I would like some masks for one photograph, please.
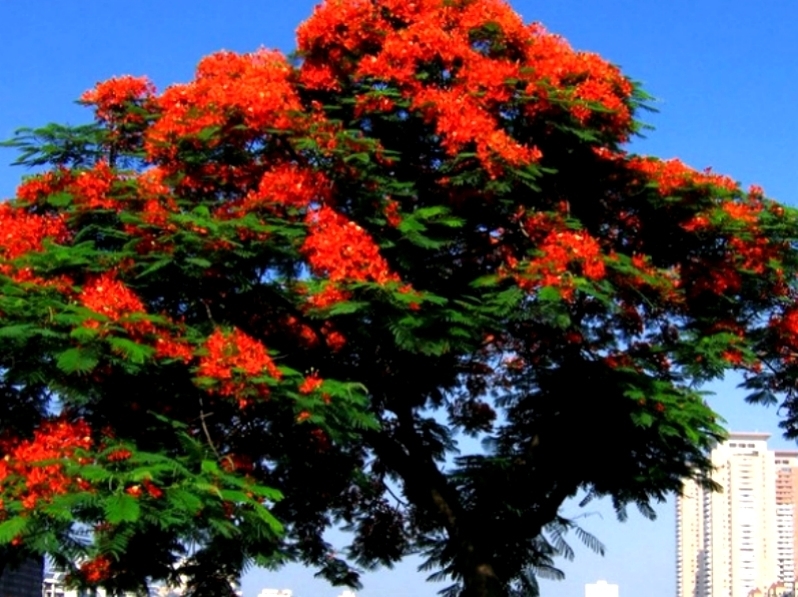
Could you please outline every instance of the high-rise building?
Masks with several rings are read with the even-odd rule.
[[[686,482],[682,494],[677,501],[677,597],[747,597],[751,591],[780,582],[791,583],[795,580],[798,525],[798,452],[767,450],[768,433],[732,433],[728,440],[717,446],[710,455],[714,470],[711,478],[723,488],[722,492],[711,492],[693,481]]]
[[[40,597],[42,589],[42,581],[44,574],[44,563],[42,559],[31,559],[26,561],[16,568],[6,568],[0,575],[0,597],[10,596],[17,597]]]
[[[795,575],[798,568],[798,549],[796,549],[798,533],[798,451],[775,451],[776,480],[777,556],[779,571],[779,579],[783,581],[795,580]]]
[[[609,583],[604,580],[600,580],[595,583],[585,585],[585,597],[619,597],[619,589],[618,585]]]

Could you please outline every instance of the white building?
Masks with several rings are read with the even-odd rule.
[[[611,584],[604,580],[599,580],[595,583],[585,585],[585,597],[619,597],[619,587],[615,584]]]
[[[263,588],[258,595],[258,597],[292,597],[293,593],[290,589],[279,589]]]
[[[108,597],[107,593],[103,588],[89,589],[66,588],[66,575],[63,571],[53,570],[47,570],[42,585],[42,597]],[[184,597],[186,590],[185,584],[177,587],[171,587],[161,584],[156,584],[149,587],[149,597]],[[266,594],[270,597],[291,597],[291,591],[279,591],[273,594]],[[235,587],[235,594],[241,597],[242,593],[239,587]],[[136,597],[136,593],[124,593],[123,597]]]
[[[778,580],[787,583],[796,581],[796,570],[798,566],[798,551],[795,546],[798,542],[798,494],[798,451],[777,451],[774,453],[776,474],[776,488],[777,552]]]
[[[677,597],[745,597],[757,587],[769,587],[776,581],[793,582],[795,572],[795,556],[796,520],[794,509],[798,499],[798,452],[775,452],[767,449],[768,433],[732,433],[727,441],[717,446],[711,453],[711,460],[715,470],[711,478],[723,488],[723,493],[706,491],[693,481],[685,482],[683,493],[677,501]]]
[[[46,572],[42,587],[42,597],[108,597],[107,593],[103,588],[93,589],[85,589],[67,588],[65,584],[65,573],[60,571],[53,571],[51,570]],[[135,597],[135,593],[125,593],[124,597]]]

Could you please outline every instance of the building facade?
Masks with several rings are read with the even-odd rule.
[[[128,592],[112,596],[103,588],[94,588],[82,589],[69,586],[65,571],[49,569],[42,582],[41,578],[36,593],[30,593],[36,597],[138,597],[136,592]],[[183,578],[180,586],[171,587],[161,584],[154,584],[149,587],[149,597],[183,597],[188,592]],[[264,593],[258,597],[291,597],[291,591],[287,592]],[[26,597],[28,594],[20,595],[0,592],[0,597]],[[243,593],[237,585],[234,592],[240,597]]]
[[[609,583],[604,580],[600,580],[595,583],[585,585],[585,597],[619,597],[619,589],[618,585]]]
[[[24,562],[16,569],[6,568],[0,576],[0,597],[40,597],[42,590],[42,582],[44,574],[44,564],[43,559],[32,559]]]
[[[722,487],[723,492],[710,492],[693,481],[686,482],[682,494],[677,501],[677,597],[746,597],[758,587],[769,587],[775,582],[794,582],[796,567],[796,539],[798,532],[795,508],[798,503],[798,452],[770,451],[767,447],[768,433],[732,433],[727,441],[717,446],[710,455],[714,470],[712,479]]]

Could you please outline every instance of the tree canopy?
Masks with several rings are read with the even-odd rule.
[[[559,514],[562,502],[578,493],[611,498],[621,518],[630,504],[653,516],[652,503],[679,489],[685,476],[709,483],[707,449],[725,433],[697,387],[734,369],[743,373],[753,402],[783,401],[786,434],[798,437],[795,383],[798,341],[796,213],[723,175],[627,151],[649,97],[614,65],[522,20],[501,0],[325,0],[297,30],[297,54],[220,52],[201,59],[194,80],[158,92],[146,78],[126,76],[99,83],[80,98],[94,113],[93,124],[22,129],[8,144],[20,150],[18,163],[37,168],[0,207],[0,391],[0,537],[5,561],[46,553],[71,571],[74,582],[128,590],[185,576],[195,596],[224,596],[247,565],[303,561],[334,583],[358,586],[358,570],[391,565],[410,553],[422,553],[434,579],[450,579],[446,595],[468,597],[533,596],[539,574],[555,574],[554,558],[573,555],[563,536],[570,528],[596,550],[601,545]],[[335,525],[351,530],[351,544],[336,552],[324,536]],[[466,435],[482,440],[483,449],[468,453],[457,450]]]

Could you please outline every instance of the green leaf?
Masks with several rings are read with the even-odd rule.
[[[26,527],[29,519],[27,517],[17,516],[0,523],[0,544],[8,544],[22,533]]]
[[[76,373],[86,373],[94,369],[98,362],[98,359],[94,351],[87,350],[82,348],[71,348],[59,354],[57,358],[57,367],[67,374]]]
[[[210,126],[203,128],[200,132],[196,134],[196,138],[202,141],[208,141],[214,137],[220,130],[220,126]]]
[[[88,465],[80,467],[79,472],[80,476],[86,480],[92,482],[104,481],[112,477],[113,475],[103,467],[95,465]]]
[[[206,269],[212,266],[212,264],[209,260],[201,258],[192,257],[185,259],[186,263],[192,264],[202,268]]]
[[[112,337],[107,340],[113,351],[122,355],[133,363],[138,364],[142,364],[154,355],[154,349],[148,346],[142,345],[125,338]]]
[[[265,522],[275,534],[282,534],[284,531],[284,527],[271,513],[268,509],[262,506],[258,506],[254,509],[259,518]]]
[[[234,503],[248,503],[253,500],[244,491],[228,489],[220,490],[220,496],[223,500]]]
[[[107,521],[112,524],[117,524],[121,522],[135,522],[140,517],[140,506],[136,499],[129,495],[125,494],[119,494],[111,497],[105,504],[104,508]]]
[[[21,324],[17,325],[5,326],[0,328],[0,338],[18,338],[31,335],[30,332],[34,330],[34,326],[27,324]]]
[[[177,488],[169,488],[166,493],[167,495],[167,500],[174,506],[179,509],[188,511],[192,515],[202,508],[203,501],[192,493],[183,489]]]
[[[201,464],[201,468],[202,472],[206,473],[217,474],[220,472],[218,465],[215,461],[211,460],[203,460]]]
[[[550,302],[554,302],[558,303],[562,301],[562,298],[559,290],[552,286],[545,286],[538,291],[538,296],[541,301]]]
[[[47,203],[55,207],[65,207],[69,206],[73,202],[73,198],[71,194],[65,192],[61,192],[52,194],[47,197]]]
[[[83,326],[79,326],[72,329],[69,335],[77,341],[81,343],[87,343],[93,340],[98,337],[98,332],[96,329],[90,328]]]
[[[354,313],[368,306],[369,304],[365,302],[348,301],[344,301],[335,304],[326,311],[330,316]]]
[[[361,152],[359,153],[351,154],[345,157],[344,160],[345,163],[353,162],[357,162],[362,165],[366,165],[370,163],[371,157],[369,153]]]

